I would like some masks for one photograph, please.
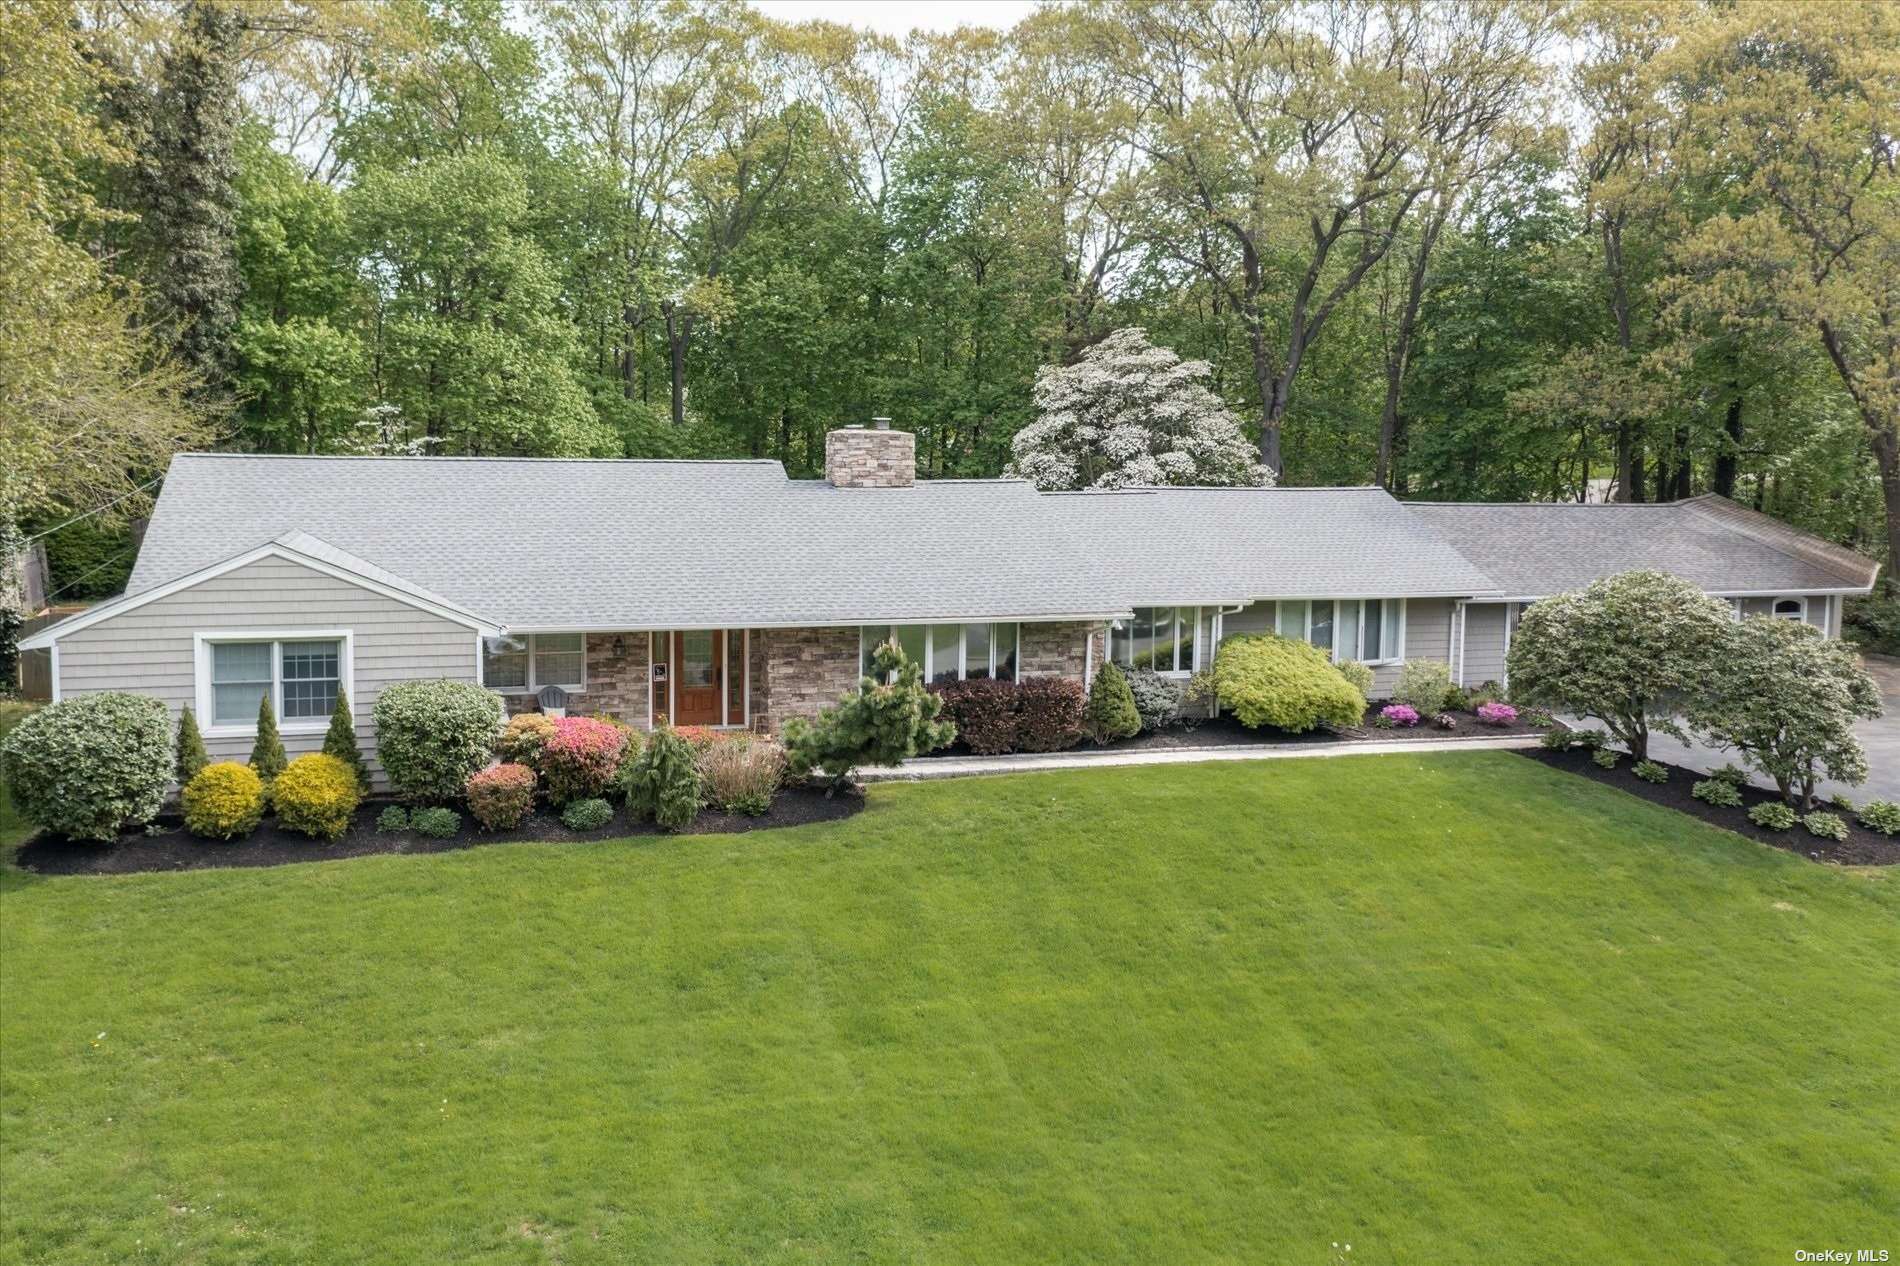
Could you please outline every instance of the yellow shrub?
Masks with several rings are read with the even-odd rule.
[[[226,841],[247,834],[258,825],[266,803],[263,782],[249,765],[236,762],[222,762],[206,766],[194,776],[181,792],[185,824],[194,835]]]
[[[272,783],[271,797],[279,822],[288,829],[323,839],[335,839],[347,831],[361,797],[355,773],[344,761],[329,755],[313,753],[296,757]]]

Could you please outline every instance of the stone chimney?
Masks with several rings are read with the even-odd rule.
[[[909,487],[915,483],[915,441],[913,433],[889,430],[890,418],[876,418],[870,430],[858,425],[829,431],[826,437],[826,479],[838,488],[886,488]]]

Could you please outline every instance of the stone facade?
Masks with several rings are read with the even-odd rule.
[[[591,633],[586,636],[587,690],[575,700],[588,714],[605,713],[627,724],[644,729],[648,723],[648,707],[650,635],[645,632]],[[615,652],[616,641],[620,646],[620,653]]]
[[[1088,642],[1095,640],[1095,662],[1100,663],[1105,648],[1102,626],[1075,622],[1057,623],[1024,623],[1020,625],[1019,677],[1064,676],[1082,681],[1088,662]]]
[[[756,657],[763,658],[764,689],[753,696],[753,727],[776,732],[792,717],[814,718],[821,709],[836,704],[840,697],[854,689],[859,677],[859,633],[856,626],[757,630],[752,634]]]
[[[826,479],[838,488],[895,488],[912,486],[915,481],[915,438],[911,433],[881,429],[849,428],[829,431],[826,437]]]

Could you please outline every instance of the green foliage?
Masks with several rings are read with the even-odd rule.
[[[228,761],[203,766],[183,787],[181,797],[184,822],[191,834],[206,838],[227,840],[247,835],[258,826],[264,811],[266,799],[264,783],[248,765]]]
[[[499,696],[475,683],[446,680],[423,680],[398,683],[381,691],[373,708],[380,760],[396,794],[411,802],[443,802],[460,798],[468,778],[489,763],[502,719]]]
[[[392,804],[385,807],[380,813],[376,821],[376,828],[379,832],[390,833],[399,833],[409,830],[411,823],[410,812],[404,805]]]
[[[122,826],[148,823],[160,810],[175,767],[170,711],[162,701],[140,695],[105,693],[71,697],[27,715],[0,742],[0,774],[21,813],[47,830],[76,840],[113,841]]]
[[[1098,670],[1089,691],[1085,724],[1092,739],[1100,745],[1140,733],[1142,722],[1132,691],[1120,668],[1112,663],[1105,663]]]
[[[1900,832],[1900,805],[1890,801],[1875,799],[1861,807],[1856,815],[1861,825],[1887,836],[1892,836]]]
[[[345,761],[319,752],[303,754],[292,760],[270,785],[270,799],[279,823],[287,829],[328,841],[341,837],[349,828],[362,796],[355,772]]]
[[[192,708],[186,704],[181,710],[175,742],[174,780],[181,789],[186,786],[210,763],[208,754]]]
[[[1356,660],[1346,660],[1340,662],[1335,666],[1338,672],[1364,697],[1369,698],[1374,685],[1375,673],[1371,666]],[[1454,705],[1449,702],[1445,706],[1449,707]]]
[[[1216,653],[1213,672],[1219,703],[1250,728],[1269,726],[1291,732],[1304,732],[1323,725],[1343,728],[1359,725],[1366,709],[1364,696],[1332,666],[1325,651],[1300,642],[1267,633],[1227,638]]]
[[[1853,729],[1855,721],[1881,716],[1880,693],[1849,645],[1828,639],[1806,622],[1754,617],[1731,626],[1719,645],[1720,669],[1690,703],[1689,721],[1712,745],[1737,751],[1746,765],[1769,777],[1786,800],[1798,796],[1811,808],[1815,785],[1822,776],[1853,785],[1865,779],[1869,767]]]
[[[1691,790],[1692,797],[1712,805],[1723,807],[1739,807],[1744,803],[1742,795],[1735,785],[1725,780],[1711,778],[1693,783]]]
[[[696,816],[701,802],[700,776],[693,747],[669,726],[661,725],[654,730],[640,754],[629,764],[625,781],[628,808],[636,817],[652,817],[663,829],[680,830],[690,824]]]
[[[1651,783],[1660,785],[1667,782],[1669,777],[1667,768],[1660,763],[1650,760],[1636,762],[1631,771],[1635,777]]]
[[[1452,684],[1449,665],[1441,660],[1414,659],[1405,661],[1401,667],[1392,694],[1392,702],[1412,707],[1422,716],[1438,713],[1451,706]]]
[[[823,710],[815,722],[793,717],[783,729],[791,775],[801,778],[815,770],[828,774],[835,788],[848,784],[854,771],[862,765],[894,766],[921,753],[949,744],[956,737],[953,723],[939,719],[943,701],[921,685],[921,667],[911,661],[893,641],[877,647],[872,660],[873,675],[861,678],[856,691],[843,697],[838,705]]]
[[[1180,722],[1186,703],[1186,684],[1177,679],[1165,677],[1154,671],[1143,669],[1130,669],[1124,675],[1140,719],[1141,729],[1148,732],[1164,730]]]
[[[1780,831],[1790,829],[1798,819],[1793,809],[1784,803],[1773,801],[1766,801],[1755,806],[1748,811],[1748,817],[1751,822],[1760,827],[1771,830]]]
[[[409,830],[428,838],[445,839],[453,837],[461,829],[461,815],[448,807],[433,806],[417,809],[409,815]]]
[[[1714,780],[1728,783],[1738,789],[1746,788],[1751,782],[1747,771],[1731,763],[1726,763],[1709,773],[1709,777]]]
[[[1525,609],[1508,652],[1508,673],[1515,695],[1523,701],[1599,720],[1636,760],[1647,759],[1650,730],[1681,734],[1674,718],[1686,699],[1699,696],[1715,676],[1732,624],[1728,604],[1708,597],[1685,581],[1655,571],[1634,571],[1597,581],[1581,590],[1544,599]]]
[[[1800,817],[1801,823],[1810,835],[1835,841],[1843,841],[1848,838],[1849,830],[1847,823],[1837,814],[1824,811],[1812,811]]]
[[[248,762],[267,786],[286,768],[288,758],[278,731],[271,695],[267,691],[260,700],[254,743]]]
[[[1547,730],[1539,736],[1539,744],[1542,749],[1555,751],[1567,751],[1578,745],[1576,732],[1560,727]]]
[[[572,801],[562,812],[562,823],[570,829],[577,831],[595,831],[607,826],[614,816],[613,806],[604,799],[589,798]]]
[[[1605,769],[1615,769],[1621,758],[1622,753],[1607,747],[1598,747],[1592,750],[1592,761],[1599,767]]]
[[[371,783],[367,765],[358,746],[353,718],[346,691],[339,685],[333,711],[321,750],[325,754],[340,760],[352,770],[361,794],[367,796]]]
[[[528,712],[510,717],[502,729],[496,741],[496,754],[502,762],[524,765],[539,775],[544,772],[541,761],[542,749],[555,732],[554,720],[541,712]]]

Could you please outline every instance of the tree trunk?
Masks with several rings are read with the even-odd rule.
[[[1882,574],[1882,588],[1890,594],[1896,588],[1894,559],[1900,559],[1900,439],[1892,428],[1884,428],[1870,435],[1870,445],[1876,458],[1881,480],[1888,559]]]
[[[686,369],[685,357],[694,322],[693,314],[680,312],[675,305],[668,304],[665,311],[669,356],[672,422],[676,427],[683,425]]]
[[[1738,471],[1741,441],[1743,436],[1742,401],[1739,384],[1731,384],[1733,394],[1726,408],[1724,424],[1725,441],[1718,453],[1713,467],[1713,491],[1724,497],[1733,498]]]
[[[1630,446],[1628,461],[1629,480],[1619,499],[1626,502],[1641,503],[1645,501],[1646,492],[1645,487],[1646,473],[1645,456],[1641,442],[1633,437]]]
[[[1420,310],[1430,254],[1445,220],[1449,204],[1441,204],[1441,208],[1427,219],[1422,228],[1417,252],[1409,272],[1408,287],[1397,330],[1386,360],[1386,390],[1382,412],[1374,482],[1381,487],[1394,488],[1398,482],[1395,471],[1403,422],[1399,407],[1403,380]]]
[[[1280,427],[1286,408],[1286,376],[1273,373],[1263,330],[1255,323],[1249,332],[1256,386],[1261,398],[1261,424],[1260,447],[1261,460],[1277,477],[1283,469]]]

